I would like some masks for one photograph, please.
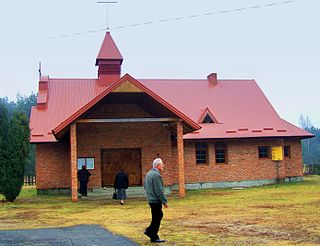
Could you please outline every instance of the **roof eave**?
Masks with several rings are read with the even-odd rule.
[[[302,140],[303,139],[307,139],[315,137],[314,135],[312,136],[307,135],[303,136],[299,135],[296,135],[292,136],[245,136],[241,137],[239,136],[231,137],[233,136],[228,137],[224,136],[225,137],[205,137],[191,138],[185,137],[182,139],[187,140],[191,140],[189,141],[196,140],[222,140],[227,139],[225,140],[230,140],[234,139],[235,140],[239,139],[243,139],[266,138],[293,138]]]

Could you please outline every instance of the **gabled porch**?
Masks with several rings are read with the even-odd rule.
[[[179,188],[179,197],[185,197],[183,134],[191,132],[197,129],[197,124],[160,98],[131,77],[126,75],[116,83],[108,93],[95,102],[90,102],[91,106],[82,112],[78,112],[64,122],[54,130],[55,138],[70,140],[71,174],[71,190],[73,202],[78,200],[78,189],[77,170],[79,157],[93,156],[95,163],[95,167],[93,180],[96,187],[110,187],[113,183],[113,179],[119,168],[123,168],[129,175],[130,185],[141,186],[146,173],[150,168],[153,159],[157,157],[163,158],[166,167],[163,175],[165,184],[170,186],[177,181]]]

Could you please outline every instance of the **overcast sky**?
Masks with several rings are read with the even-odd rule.
[[[319,30],[320,16],[320,0],[301,0],[271,7],[251,7],[284,2],[280,0],[200,0],[196,1],[182,0],[163,0],[159,1],[135,0],[118,0],[118,4],[112,4],[109,8],[109,21],[111,33],[124,58],[122,72],[131,74],[134,78],[205,78],[210,72],[217,72],[220,79],[255,79],[281,117],[297,125],[301,114],[309,116],[313,125],[320,127],[320,116],[319,112],[320,100],[320,34]],[[13,100],[18,92],[26,95],[37,91],[38,79],[38,62],[42,61],[42,73],[51,77],[95,78],[98,70],[94,65],[105,31],[101,31],[61,38],[60,36],[76,33],[85,33],[91,30],[100,30],[106,28],[106,7],[93,0],[29,0],[27,1],[2,1],[0,5],[0,97],[7,96]],[[218,13],[192,18],[184,18],[176,21],[160,22],[123,28],[116,27],[159,20],[212,13]],[[253,8],[222,13],[220,11],[247,8]]]

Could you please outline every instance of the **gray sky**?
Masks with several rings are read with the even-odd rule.
[[[160,23],[118,29],[115,27],[157,20],[247,7],[282,2],[282,0],[201,0],[197,1],[167,0],[156,1],[138,0],[118,0],[118,4],[109,6],[109,20],[111,33],[124,58],[122,72],[130,74],[136,78],[205,78],[210,72],[217,72],[220,79],[255,79],[281,117],[297,125],[300,114],[308,115],[315,126],[320,127],[320,116],[319,112],[320,100],[320,35],[319,30],[320,16],[320,0],[302,0],[292,3],[270,7],[224,13]],[[26,1],[3,1],[0,5],[0,97],[7,96],[14,100],[17,93],[27,94],[37,92],[38,78],[38,62],[42,61],[42,74],[56,77],[96,78],[95,60],[104,36],[104,31],[70,37],[49,39],[63,35],[102,29],[106,27],[106,7],[98,4],[93,0],[30,0]]]

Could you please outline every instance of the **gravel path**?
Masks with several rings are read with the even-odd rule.
[[[105,229],[98,225],[78,225],[76,226],[60,228],[39,229],[25,230],[8,230],[0,231],[0,246],[8,245],[25,246],[47,246],[51,245],[66,246],[76,245],[91,246],[110,245],[120,246],[136,246],[137,244],[130,240],[124,237],[117,235],[113,234]]]

